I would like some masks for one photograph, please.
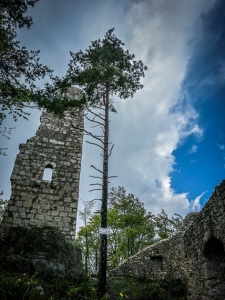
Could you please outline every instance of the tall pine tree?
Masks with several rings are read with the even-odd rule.
[[[148,68],[143,65],[142,61],[136,61],[134,55],[130,54],[128,50],[123,50],[124,43],[113,34],[114,29],[110,29],[106,33],[105,37],[101,41],[100,39],[92,42],[88,49],[74,53],[71,52],[71,59],[67,76],[62,82],[64,86],[75,85],[79,87],[83,96],[81,100],[85,102],[87,110],[93,115],[91,120],[96,125],[102,127],[103,135],[99,136],[95,136],[97,142],[95,144],[103,150],[103,165],[102,170],[95,169],[101,173],[101,184],[102,196],[101,225],[102,228],[107,228],[108,182],[109,178],[108,173],[108,160],[111,153],[112,147],[109,150],[109,112],[117,112],[110,97],[116,95],[123,100],[133,96],[137,90],[144,87],[140,82],[141,77],[144,77],[144,71]],[[103,234],[101,238],[100,263],[99,270],[99,291],[104,292],[106,283],[107,253],[107,235]]]

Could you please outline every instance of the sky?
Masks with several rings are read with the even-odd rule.
[[[110,187],[124,186],[128,193],[132,193],[144,203],[147,210],[157,214],[163,209],[170,215],[178,213],[183,216],[192,211],[199,211],[210,197],[215,187],[225,179],[225,54],[225,1],[209,0],[92,0],[41,0],[29,11],[34,23],[30,30],[25,29],[19,30],[18,35],[21,44],[32,50],[40,50],[41,62],[53,69],[55,75],[64,76],[67,70],[70,57],[69,52],[85,51],[93,40],[102,39],[109,28],[115,28],[114,34],[125,43],[124,48],[135,54],[136,60],[142,60],[147,67],[146,76],[142,79],[143,89],[138,91],[133,98],[124,100],[114,99],[118,114],[110,114],[110,139],[115,145],[109,163],[110,174],[119,176],[111,180]],[[39,125],[40,110],[32,110],[28,121],[20,120],[15,123],[8,117],[4,125],[15,128],[12,132],[10,141],[1,137],[1,147],[8,147],[7,156],[0,156],[0,190],[4,190],[4,198],[8,199],[11,193],[10,178],[16,156],[19,151],[18,145],[34,135]],[[97,192],[87,192],[92,188],[88,185],[93,182],[89,176],[94,175],[91,165],[101,168],[100,150],[84,142],[83,148],[80,187],[79,209],[82,210],[81,200],[91,200],[100,196]],[[83,224],[79,219],[78,227]]]

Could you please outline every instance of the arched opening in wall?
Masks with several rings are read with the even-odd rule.
[[[51,181],[52,179],[53,170],[53,166],[51,164],[47,164],[49,165],[45,165],[47,166],[45,167],[42,180],[47,181]]]
[[[209,257],[217,255],[225,255],[224,249],[223,245],[221,241],[215,237],[211,237],[205,244],[204,248],[204,252],[205,256]]]
[[[218,297],[224,295],[225,270],[225,253],[223,244],[220,240],[215,237],[212,237],[205,243],[203,252],[205,259],[205,261],[202,267],[203,267],[205,275],[206,283],[206,285],[208,289],[207,293],[214,294],[215,292]]]

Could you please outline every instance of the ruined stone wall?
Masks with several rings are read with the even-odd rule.
[[[26,143],[19,146],[20,152],[17,156],[11,178],[12,192],[7,209],[6,209],[1,226],[0,233],[7,233],[11,227],[15,227],[20,226],[28,228],[34,227],[51,226],[60,230],[68,240],[73,240],[75,235],[80,172],[83,134],[82,131],[76,130],[71,126],[71,122],[79,128],[83,128],[83,111],[79,108],[75,108],[72,114],[67,112],[64,119],[60,119],[47,112],[43,112],[41,119],[41,123],[34,137],[28,139]],[[52,170],[52,176],[51,180],[44,180],[43,176],[45,169]]]
[[[186,231],[184,235],[184,248],[187,261],[188,275],[188,299],[193,300],[205,299],[225,300],[225,219],[225,180],[220,185],[216,187],[211,197],[200,212],[196,216],[193,220],[191,225]]]
[[[185,259],[183,247],[183,232],[181,232],[176,235],[170,238],[162,240],[153,245],[149,246],[135,254],[135,255],[129,258],[112,271],[111,271],[110,275],[117,276],[129,276],[138,278],[159,280],[162,279],[173,279],[186,278],[187,276],[186,264]]]
[[[211,197],[200,212],[188,214],[184,219],[182,231],[173,237],[161,241],[140,251],[135,255],[123,262],[115,269],[111,273],[111,275],[122,276],[129,276],[141,278],[157,279],[170,278],[176,279],[181,278],[187,278],[188,282],[188,300],[225,300],[225,180],[220,185],[216,187]]]

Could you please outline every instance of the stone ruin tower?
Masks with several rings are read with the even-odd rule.
[[[81,108],[75,108],[73,113],[65,112],[65,118],[61,119],[47,112],[43,112],[40,119],[41,123],[34,137],[28,139],[26,143],[19,146],[20,152],[17,156],[11,178],[12,192],[9,203],[3,217],[0,233],[7,233],[11,227],[16,227],[21,226],[26,228],[50,226],[60,230],[67,240],[73,241],[75,237],[79,183],[81,165],[81,161],[83,134],[82,130],[77,130],[71,126],[71,121],[76,127],[83,128],[83,112]],[[76,90],[70,90],[70,97],[73,92],[73,98],[77,96]],[[50,173],[48,179],[45,178],[46,172]]]

